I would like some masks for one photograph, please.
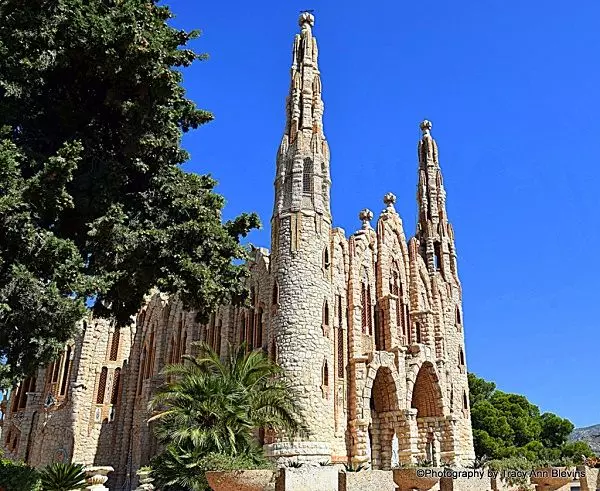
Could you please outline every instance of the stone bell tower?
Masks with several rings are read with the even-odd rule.
[[[267,454],[279,459],[296,458],[302,461],[321,461],[330,459],[334,427],[333,384],[333,343],[328,334],[332,301],[330,262],[330,243],[331,231],[329,149],[323,130],[323,106],[317,43],[313,36],[314,16],[309,13],[302,13],[299,19],[301,31],[294,40],[289,94],[287,98],[285,131],[276,157],[275,200],[272,221],[271,273],[273,288],[278,297],[271,323],[277,361],[284,369],[298,392],[309,433],[292,443],[282,438],[266,447]]]

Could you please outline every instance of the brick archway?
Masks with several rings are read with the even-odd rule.
[[[430,362],[424,362],[419,370],[414,384],[411,399],[411,407],[417,410],[417,418],[430,417],[439,417],[443,416],[443,406],[442,393],[439,384],[437,375],[433,366]]]
[[[392,370],[386,366],[381,366],[377,371],[371,391],[371,396],[369,401],[370,415],[370,424],[368,430],[371,459],[371,464],[373,469],[389,469],[391,465],[392,453],[392,443],[394,435],[395,423],[399,409],[399,403],[396,390],[396,384],[394,379]]]
[[[411,396],[411,409],[416,410],[417,442],[417,451],[420,458],[430,461],[434,465],[439,465],[442,452],[447,451],[448,435],[447,421],[444,415],[444,403],[437,373],[431,362],[427,361],[422,363],[416,375]]]

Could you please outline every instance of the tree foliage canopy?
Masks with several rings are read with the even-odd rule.
[[[494,459],[501,459],[520,456],[532,461],[557,462],[565,458],[578,460],[582,455],[590,456],[594,454],[588,444],[583,442],[567,442],[568,437],[575,427],[571,422],[552,413],[541,413],[538,407],[530,402],[522,395],[510,394],[497,390],[495,384],[470,373],[468,377],[470,394],[470,402],[473,433],[476,456],[480,458],[484,456]]]
[[[75,323],[84,316],[86,299],[95,298],[94,315],[115,318],[121,325],[129,322],[152,286],[181,297],[187,307],[196,309],[203,320],[218,303],[243,300],[245,293],[240,281],[247,271],[233,260],[247,257],[238,240],[260,224],[255,214],[245,214],[224,224],[220,218],[225,199],[213,192],[216,182],[208,175],[187,174],[180,167],[189,157],[181,146],[182,133],[212,120],[212,115],[185,97],[181,69],[206,57],[188,49],[188,43],[200,33],[177,30],[167,24],[172,12],[154,0],[0,0],[0,219],[0,357],[8,360],[3,374],[18,377],[52,358],[63,343],[73,334]]]

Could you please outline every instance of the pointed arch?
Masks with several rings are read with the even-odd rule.
[[[412,390],[411,403],[411,407],[417,410],[417,418],[430,417],[439,417],[443,416],[443,403],[441,391],[438,378],[434,368],[431,362],[424,362],[419,370]]]

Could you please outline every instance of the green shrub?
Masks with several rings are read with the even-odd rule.
[[[0,458],[0,487],[7,491],[41,491],[41,485],[39,473],[33,468],[22,462],[16,462],[6,459]]]
[[[54,463],[45,467],[40,473],[41,480],[43,491],[66,491],[79,490],[83,489],[86,484],[84,466],[80,464],[64,463]]]

